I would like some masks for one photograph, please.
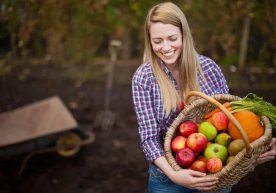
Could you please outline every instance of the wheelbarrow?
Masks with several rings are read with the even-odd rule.
[[[17,155],[22,154],[26,155],[22,162],[19,172],[19,176],[23,172],[28,160],[33,156],[38,154],[56,151],[60,156],[73,156],[79,151],[81,146],[87,145],[91,143],[95,140],[95,134],[90,130],[86,130],[79,128],[78,124],[70,112],[62,101],[59,96],[53,96],[18,108],[10,111],[5,112],[0,114],[0,158],[5,159]]]

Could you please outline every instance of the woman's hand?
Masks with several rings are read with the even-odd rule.
[[[188,169],[182,169],[184,170],[176,171],[170,176],[169,176],[172,181],[177,184],[188,188],[191,189],[197,189],[202,191],[206,191],[211,189],[214,188],[216,183],[218,183],[218,178],[216,177],[207,176],[205,175],[207,174],[196,171]]]
[[[266,152],[262,154],[258,157],[256,161],[256,165],[258,165],[272,160],[275,159],[276,153],[276,138],[272,138],[270,145],[270,149]]]
[[[214,188],[216,183],[218,183],[218,178],[216,177],[206,176],[206,174],[204,173],[188,169],[184,169],[179,171],[174,171],[165,158],[166,157],[159,157],[154,161],[155,165],[161,169],[173,182],[177,184],[185,187],[191,189],[197,189],[202,191],[206,191],[211,189]]]

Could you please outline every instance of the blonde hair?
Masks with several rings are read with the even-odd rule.
[[[156,5],[150,9],[145,22],[144,31],[145,38],[144,59],[143,57],[145,63],[147,61],[151,63],[152,69],[160,88],[161,96],[163,102],[163,106],[166,117],[170,114],[170,112],[176,110],[181,100],[183,100],[189,91],[196,90],[200,90],[199,84],[197,78],[198,72],[202,72],[197,53],[195,49],[193,40],[188,23],[186,19],[184,14],[179,7],[174,4],[170,2],[164,2]],[[183,49],[179,59],[180,63],[178,66],[179,70],[180,86],[180,97],[172,82],[162,69],[160,60],[154,53],[151,46],[150,35],[149,31],[151,24],[157,22],[161,22],[165,24],[171,24],[177,27],[179,27],[182,33],[182,39]]]

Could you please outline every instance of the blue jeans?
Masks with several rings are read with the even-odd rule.
[[[149,193],[202,193],[198,190],[194,190],[186,188],[182,186],[178,185],[173,182],[163,173],[159,171],[155,165],[151,164],[150,163],[149,170],[148,189]],[[225,190],[223,191],[219,193],[228,193],[232,190]]]

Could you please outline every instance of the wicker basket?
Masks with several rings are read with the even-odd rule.
[[[248,172],[253,171],[255,166],[255,162],[258,156],[269,149],[269,144],[272,137],[272,127],[270,122],[268,118],[263,116],[261,119],[263,121],[265,129],[264,135],[254,141],[249,143],[248,139],[240,124],[228,110],[221,104],[228,101],[232,101],[241,100],[239,97],[231,95],[225,94],[221,94],[215,95],[211,97],[204,94],[196,91],[191,91],[186,98],[186,102],[192,96],[201,97],[193,101],[188,105],[186,105],[185,109],[179,114],[173,122],[168,131],[165,137],[164,147],[165,151],[165,155],[168,162],[172,167],[176,171],[182,169],[178,164],[175,159],[171,150],[170,145],[172,138],[176,136],[178,127],[180,123],[186,120],[191,120],[198,123],[204,120],[203,115],[217,107],[221,109],[233,123],[239,131],[245,143],[245,148],[235,156],[235,158],[225,166],[223,168],[221,171],[213,174],[207,174],[210,175],[217,176],[219,179],[219,183],[217,183],[216,187],[208,192],[217,192],[226,189],[230,189],[234,185],[238,183]]]

